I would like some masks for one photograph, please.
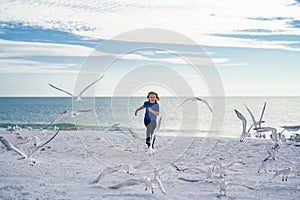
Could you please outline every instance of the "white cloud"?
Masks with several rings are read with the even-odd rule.
[[[46,28],[52,28],[67,31],[85,36],[108,39],[118,34],[140,28],[160,28],[172,30],[186,35],[200,44],[216,46],[237,46],[259,48],[280,48],[287,49],[284,40],[281,44],[271,43],[258,43],[251,39],[244,39],[207,36],[208,35],[218,33],[235,33],[239,30],[250,29],[265,29],[269,30],[274,34],[280,33],[283,34],[293,34],[300,35],[300,29],[290,28],[288,23],[291,19],[300,20],[299,9],[298,5],[290,6],[295,1],[291,0],[279,0],[275,1],[265,0],[241,1],[235,0],[220,1],[216,0],[207,1],[191,0],[184,2],[180,0],[166,1],[168,0],[121,0],[117,1],[109,0],[98,1],[88,0],[84,1],[74,0],[48,1],[20,0],[18,1],[2,1],[0,9],[0,17],[2,21],[19,21],[28,23],[30,25],[37,25]],[[286,19],[280,20],[254,20],[248,18],[258,18],[256,17],[271,18],[281,17]],[[291,48],[288,50],[298,50]]]
[[[9,57],[30,56],[82,56],[84,57],[89,55],[93,50],[92,48],[85,47],[76,45],[56,44],[49,43],[33,42],[28,42],[12,41],[4,40],[0,39],[0,52],[1,50],[0,58],[3,57]]]
[[[77,68],[79,67],[74,64],[67,64],[51,63],[39,62],[22,59],[0,59],[0,73],[48,73],[46,74],[53,73],[69,73],[67,74],[73,73],[77,73]]]

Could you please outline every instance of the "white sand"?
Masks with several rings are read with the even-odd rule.
[[[221,138],[217,139],[211,138],[196,138],[178,137],[174,138],[161,136],[157,140],[156,146],[158,151],[155,155],[151,156],[144,152],[144,146],[143,142],[121,133],[106,133],[106,141],[98,140],[103,134],[95,131],[80,131],[78,135],[76,131],[61,131],[57,137],[49,144],[47,149],[38,153],[35,157],[38,162],[35,166],[30,166],[23,160],[15,160],[18,156],[15,152],[5,151],[3,145],[0,143],[0,199],[190,199],[276,199],[280,198],[287,199],[300,199],[300,181],[299,176],[291,175],[287,182],[281,182],[281,176],[273,178],[274,172],[262,173],[257,172],[262,160],[266,157],[267,153],[263,145],[255,145],[270,142],[270,140],[247,139],[242,144],[239,139]],[[180,172],[167,165],[161,173],[161,179],[167,193],[163,194],[156,186],[153,193],[144,190],[144,185],[125,187],[118,190],[111,189],[108,187],[131,178],[139,178],[145,175],[151,175],[148,170],[143,174],[131,175],[120,172],[105,177],[96,184],[90,184],[104,168],[118,164],[126,164],[131,163],[135,164],[146,161],[150,161],[157,166],[164,162],[168,164],[172,162],[181,167],[199,167],[206,170],[209,166],[207,162],[219,157],[224,157],[228,160],[245,162],[245,165],[238,165],[231,167],[237,171],[227,171],[226,181],[233,183],[245,184],[256,189],[252,190],[242,187],[234,186],[229,188],[226,197],[219,197],[219,187],[205,181],[206,175],[202,173],[198,173],[191,171]],[[287,159],[296,163],[300,163],[299,154],[300,148],[283,144],[280,149],[275,161],[270,162],[267,170],[283,169],[293,165],[283,160]],[[215,144],[209,155],[204,158],[204,146]],[[181,178],[203,180],[198,182],[188,182],[177,179]],[[0,135],[11,139],[10,133],[1,130]],[[216,174],[214,179],[217,183],[221,178]],[[41,136],[45,137],[50,135],[42,132]],[[179,151],[171,152],[172,148]]]

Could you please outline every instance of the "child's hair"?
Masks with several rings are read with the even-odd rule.
[[[148,92],[147,99],[149,99],[150,95],[153,94],[155,95],[157,100],[161,100],[160,99],[157,93],[153,91],[149,91],[151,92]]]

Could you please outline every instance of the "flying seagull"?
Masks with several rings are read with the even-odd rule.
[[[209,166],[208,170],[206,171],[198,167],[186,168],[182,168],[177,166],[173,163],[170,165],[172,166],[178,171],[185,172],[183,171],[190,170],[201,173],[205,173],[206,175],[206,181],[211,182],[211,181],[213,178],[213,167]],[[192,180],[183,178],[179,178],[179,179],[190,182],[198,182],[203,180]]]
[[[25,153],[21,150],[15,146],[9,141],[4,138],[5,137],[0,136],[0,142],[5,146],[8,151],[10,150],[14,151],[21,156],[18,160],[27,160],[29,161],[31,166],[33,166],[36,162],[34,158],[33,157],[39,150],[50,142],[56,137],[60,130],[58,129],[54,134],[52,137],[42,144],[38,146],[33,150],[27,154]]]
[[[247,188],[253,190],[255,190],[255,188],[245,185],[242,184],[232,183],[233,182],[229,183],[224,179],[221,179],[220,182],[215,182],[215,184],[219,185],[220,189],[220,195],[222,195],[226,196],[228,187],[233,186],[238,186]]]
[[[213,110],[206,100],[199,97],[190,97],[192,98],[188,98],[183,101],[180,105],[181,106],[188,101],[200,101],[206,104],[209,109],[211,112],[212,113],[214,114]]]
[[[95,184],[99,182],[100,180],[101,179],[107,175],[110,174],[118,172],[120,167],[122,166],[120,165],[113,167],[108,167],[103,170],[97,177],[96,179],[91,182],[91,184]]]
[[[278,150],[276,149],[271,148],[270,145],[265,145],[266,150],[267,148],[267,153],[268,153],[267,157],[263,159],[261,165],[258,170],[258,174],[261,170],[265,170],[263,171],[267,172],[266,166],[268,162],[269,163],[271,161],[276,159],[276,154]]]
[[[60,115],[54,119],[45,127],[42,128],[45,129],[52,125],[54,122],[62,120],[63,118],[70,117],[78,117],[76,116],[80,115],[80,113],[93,111],[90,109],[83,109],[81,110],[68,110],[61,112],[59,112]]]
[[[115,189],[119,189],[123,187],[132,186],[142,184],[146,185],[145,186],[145,191],[149,190],[147,189],[150,188],[151,188],[152,195],[154,192],[153,186],[156,184],[160,187],[159,188],[163,194],[166,194],[166,191],[161,181],[158,177],[156,177],[152,179],[148,177],[142,177],[144,178],[136,179],[129,179],[123,182],[113,186],[111,186],[108,188]]]
[[[282,126],[280,127],[284,129],[281,131],[281,135],[285,130],[288,131],[296,131],[300,130],[300,125],[296,125],[292,126]]]
[[[71,96],[76,100],[74,101],[82,101],[82,96],[85,91],[93,85],[97,83],[97,82],[103,78],[103,76],[102,76],[96,80],[95,81],[91,83],[87,86],[76,96],[69,92],[65,90],[53,85],[49,83],[48,82],[49,86],[51,86],[53,88],[65,93]]]
[[[248,130],[248,132],[250,131],[253,126],[255,127],[253,128],[259,129],[257,128],[261,128],[261,123],[264,123],[264,121],[262,121],[263,116],[265,111],[266,106],[266,102],[265,102],[263,107],[259,121],[256,121],[256,120],[253,114],[247,106],[248,105],[244,104],[246,108],[250,115],[253,122],[253,123]]]
[[[277,129],[272,127],[262,127],[254,130],[257,130],[259,132],[266,132],[271,131],[271,135],[270,136],[272,140],[273,140],[275,144],[274,149],[278,149],[280,145],[281,141],[279,137],[279,134],[277,133]]]

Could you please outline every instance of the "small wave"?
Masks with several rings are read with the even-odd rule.
[[[26,129],[30,127],[33,129],[41,129],[45,127],[47,127],[47,129],[54,129],[54,127],[59,127],[61,131],[62,130],[69,130],[86,129],[95,129],[98,127],[85,125],[80,125],[69,123],[56,123],[58,124],[53,124],[50,126],[47,125],[49,124],[17,124],[20,128],[22,129]],[[0,128],[7,128],[8,126],[12,126],[16,125],[16,124],[8,123],[0,123]]]

